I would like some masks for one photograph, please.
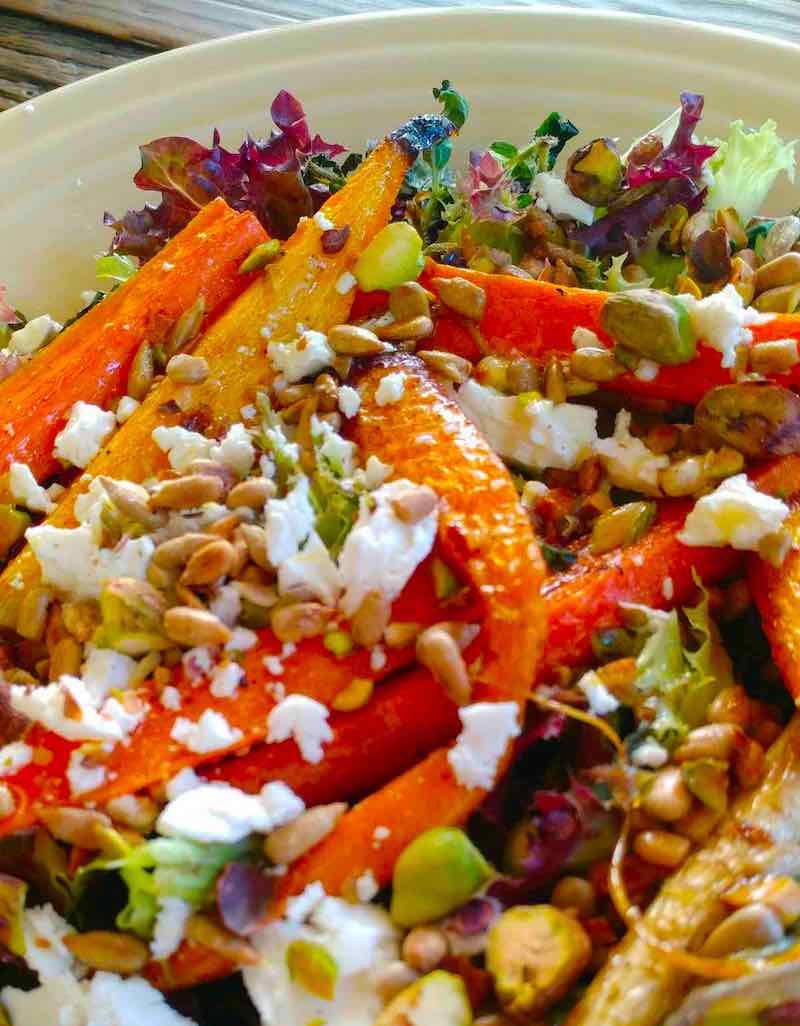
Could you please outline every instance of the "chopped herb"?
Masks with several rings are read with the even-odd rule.
[[[543,541],[539,542],[543,558],[550,569],[555,570],[563,570],[567,569],[573,565],[577,558],[575,553],[567,549],[555,546]]]

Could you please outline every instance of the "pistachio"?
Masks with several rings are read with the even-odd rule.
[[[434,373],[445,379],[458,385],[462,384],[469,379],[472,371],[472,364],[466,359],[455,354],[437,350],[420,350],[417,354]]]
[[[539,377],[538,368],[534,360],[527,358],[516,358],[507,364],[507,388],[512,394],[517,395],[538,390],[539,386]]]
[[[544,393],[546,398],[554,403],[564,403],[567,395],[564,371],[559,358],[556,354],[552,354],[548,359],[545,366],[544,383]]]
[[[750,306],[753,300],[756,291],[755,274],[752,267],[738,255],[731,260],[731,271],[729,280],[741,297],[744,306]]]
[[[0,504],[0,558],[5,557],[9,552],[23,537],[26,530],[31,525],[31,519],[28,514],[8,504]]]
[[[689,252],[689,256],[694,278],[702,283],[710,283],[728,279],[732,271],[732,266],[728,236],[724,228],[720,227],[707,230],[696,237],[693,241]]]
[[[800,284],[800,253],[790,251],[762,265],[755,271],[755,289],[759,293],[783,286],[788,286]]]
[[[435,1022],[437,1026],[471,1026],[473,1021],[472,1008],[462,976],[440,970],[436,970],[407,986],[394,996],[375,1021],[373,1026],[404,1026],[411,1023]],[[399,970],[394,969],[393,979],[402,978]],[[386,981],[382,981],[381,988],[384,992],[388,989]],[[413,970],[406,965],[406,973],[414,976]],[[433,1010],[433,1019],[429,1010]]]
[[[591,952],[591,943],[586,933],[574,917],[551,905],[516,906],[504,912],[490,930],[487,943],[486,964],[494,979],[496,993],[503,1008],[516,1017],[524,1017],[527,1022],[538,1017],[567,993],[587,965]]]
[[[189,559],[180,579],[181,584],[190,587],[198,587],[209,586],[229,574],[233,566],[236,556],[234,548],[226,539],[220,539],[210,541],[204,546],[196,551]]]
[[[156,565],[165,569],[176,569],[185,564],[192,554],[208,543],[209,539],[208,535],[197,532],[188,533],[161,543],[154,551],[152,560]]]
[[[156,510],[160,509],[179,510],[199,507],[207,502],[219,501],[223,496],[225,490],[222,482],[218,477],[204,474],[192,474],[160,482],[150,496],[150,508]]]
[[[338,964],[324,945],[310,940],[296,939],[289,943],[285,957],[290,979],[298,986],[317,998],[328,1001],[333,1001],[338,974]]]
[[[116,973],[120,975],[131,975],[140,971],[149,961],[149,947],[145,942],[130,934],[110,931],[91,931],[84,933],[69,933],[63,939],[63,943],[75,957],[96,971]]]
[[[157,525],[158,519],[151,511],[149,507],[149,496],[145,488],[131,481],[116,480],[102,475],[99,480],[110,500],[122,516],[151,530]]]
[[[784,373],[800,363],[800,357],[797,340],[792,338],[768,341],[754,345],[750,351],[750,369],[755,373],[765,375],[779,374]]]
[[[625,368],[615,360],[612,352],[602,347],[580,347],[571,354],[570,365],[573,374],[588,381],[601,383],[612,380],[624,372]]]
[[[620,192],[624,168],[614,140],[607,138],[598,138],[584,145],[574,152],[568,160],[565,178],[567,184],[573,194],[593,206],[606,206]]]
[[[441,302],[446,306],[467,319],[479,321],[483,318],[485,312],[487,299],[485,289],[467,279],[460,277],[447,278],[437,277],[432,280],[431,284],[436,291]]]
[[[603,305],[600,318],[601,326],[616,343],[633,351],[644,357],[665,365],[675,365],[688,362],[696,356],[696,341],[686,308],[675,298],[654,289],[633,289],[611,294]]]
[[[421,834],[404,849],[394,866],[391,917],[401,926],[411,927],[443,917],[470,898],[490,876],[491,870],[484,857],[462,830],[449,827],[438,827]]]
[[[396,321],[401,322],[408,321],[419,316],[430,317],[430,305],[427,291],[417,282],[410,281],[400,284],[389,293],[389,310]]]
[[[782,218],[777,219],[769,229],[764,239],[761,254],[764,265],[791,251],[800,239],[800,218],[794,215],[789,215]]]
[[[763,313],[788,314],[794,313],[800,302],[800,284],[781,286],[764,291],[756,297],[753,304],[756,309]]]
[[[153,382],[155,373],[153,351],[149,343],[143,342],[137,351],[131,365],[126,384],[126,393],[138,401],[144,400]]]
[[[202,357],[181,353],[172,357],[167,364],[166,369],[167,377],[174,383],[178,385],[189,385],[200,384],[207,379],[209,372],[208,362]]]
[[[735,384],[719,386],[707,392],[695,409],[695,426],[712,442],[729,446],[750,458],[784,455],[800,451],[800,397],[788,389],[767,383],[755,382],[742,382]]]
[[[595,520],[592,529],[591,547],[594,554],[601,554],[622,546],[631,544],[643,536],[654,521],[657,510],[654,502],[639,501],[620,506],[607,511]]]
[[[340,712],[350,712],[362,708],[370,699],[374,690],[374,682],[371,678],[355,677],[347,686],[337,693],[331,703],[332,708]]]
[[[353,356],[366,356],[376,354],[392,350],[390,346],[381,341],[375,333],[365,328],[349,324],[340,324],[332,328],[327,336],[329,345],[338,355]]]
[[[332,610],[319,603],[311,602],[302,602],[276,609],[271,618],[272,629],[279,641],[296,643],[306,638],[315,637],[323,634],[333,614]]]
[[[261,960],[261,955],[246,941],[225,928],[210,916],[203,913],[196,913],[190,917],[186,929],[186,936],[189,941],[210,949],[236,965],[255,965]]]
[[[184,647],[190,648],[207,645],[219,645],[227,643],[231,636],[230,630],[220,619],[209,612],[184,606],[176,606],[166,611],[163,624],[165,633],[169,639]]]
[[[255,246],[239,266],[238,270],[240,274],[244,274],[261,270],[275,262],[281,254],[281,242],[276,239],[271,239]]]
[[[274,830],[266,839],[264,845],[265,854],[274,863],[284,865],[293,862],[308,851],[332,831],[337,822],[347,810],[347,803],[339,803],[315,806],[287,824]]]

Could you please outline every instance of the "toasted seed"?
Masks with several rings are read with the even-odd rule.
[[[310,397],[313,391],[313,385],[306,383],[297,383],[276,391],[275,396],[277,404],[282,410],[293,406],[297,403]]]
[[[332,831],[337,822],[347,809],[347,804],[342,802],[312,807],[290,822],[272,832],[266,839],[264,845],[265,854],[276,864],[285,865],[293,862],[317,844]]]
[[[429,486],[410,486],[392,499],[391,504],[396,517],[406,523],[413,524],[418,522],[430,514],[437,508],[438,498],[436,494]]]
[[[158,815],[158,806],[150,797],[135,795],[127,795],[110,800],[105,807],[108,814],[114,821],[145,834],[151,831]]]
[[[203,611],[207,609],[206,603],[188,587],[179,583],[175,585],[175,598],[179,604],[193,609]]]
[[[152,348],[147,342],[143,342],[137,351],[132,362],[126,385],[126,393],[139,402],[144,399],[153,383],[154,377],[154,361]]]
[[[690,732],[685,742],[677,748],[673,754],[674,762],[681,763],[706,758],[720,759],[726,761],[730,759],[736,747],[741,744],[744,736],[742,730],[731,723],[714,723],[696,729]]]
[[[197,550],[208,544],[209,538],[207,534],[196,532],[191,532],[161,543],[153,553],[152,562],[163,569],[176,569],[184,565]]]
[[[764,264],[755,271],[755,289],[759,293],[779,287],[800,284],[800,253],[794,252],[788,252]]]
[[[756,373],[768,375],[782,373],[791,369],[800,362],[797,339],[786,338],[756,344],[749,351],[751,370]],[[793,253],[788,255],[800,257],[800,253]]]
[[[539,386],[539,375],[537,365],[533,360],[526,358],[518,358],[511,361],[508,365],[506,375],[506,384],[509,391],[513,394],[518,395],[537,390]]]
[[[680,835],[664,831],[654,830],[644,830],[636,835],[633,844],[633,849],[636,854],[645,861],[669,869],[676,868],[684,861],[690,850],[690,843],[688,839]]]
[[[417,637],[421,630],[421,624],[413,622],[393,622],[388,625],[384,633],[384,639],[387,645],[391,648],[401,648],[415,643]]]
[[[377,970],[374,979],[374,985],[379,996],[384,1003],[388,1003],[402,991],[413,984],[418,979],[418,975],[404,960],[397,959],[385,964]]]
[[[645,793],[641,803],[643,811],[654,818],[666,822],[673,822],[681,819],[689,813],[692,805],[692,796],[683,779],[680,769],[676,767],[668,767],[658,772]]]
[[[226,501],[229,508],[234,509],[242,507],[257,510],[262,510],[267,500],[275,496],[277,490],[273,481],[264,477],[256,477],[245,480],[234,486],[228,494]]]
[[[411,968],[423,973],[428,973],[435,969],[448,954],[449,946],[445,932],[433,926],[418,926],[409,931],[402,944],[402,957]]]
[[[77,640],[84,643],[90,640],[100,622],[99,608],[96,602],[92,600],[83,600],[75,602],[62,603],[61,608],[62,621],[65,628]]]
[[[203,474],[192,474],[160,482],[150,496],[150,509],[167,509],[178,510],[196,508],[207,502],[219,501],[223,497],[225,489],[219,477]]]
[[[672,829],[684,836],[697,845],[702,845],[712,833],[724,814],[723,811],[716,810],[704,805],[698,805],[685,816],[672,824]]]
[[[766,904],[755,902],[732,913],[709,935],[700,951],[702,955],[709,957],[723,957],[745,949],[760,948],[776,943],[784,938],[784,929],[779,914]]]
[[[92,851],[98,850],[103,846],[105,832],[111,828],[111,819],[103,813],[95,810],[63,806],[42,806],[38,817],[56,840]]]
[[[149,947],[145,942],[130,934],[108,931],[92,931],[84,933],[71,933],[63,937],[63,943],[74,956],[94,970],[122,975],[131,975],[140,971],[149,960]]]
[[[764,291],[755,298],[753,305],[758,311],[766,313],[789,314],[793,313],[800,302],[800,285],[785,285]]]
[[[233,535],[244,519],[243,514],[251,515],[246,509],[236,509],[227,515],[222,517],[211,524],[205,529],[208,535],[230,540]]]
[[[375,333],[365,328],[349,324],[340,324],[332,328],[327,336],[329,345],[338,355],[353,356],[365,356],[385,352],[391,348],[381,341]]]
[[[741,297],[745,306],[751,306],[755,293],[755,274],[751,265],[737,255],[731,262],[731,272],[729,280]]]
[[[182,606],[175,606],[167,611],[164,617],[164,631],[169,639],[185,647],[194,647],[206,645],[221,645],[230,640],[231,633],[228,627],[217,617],[208,611]]]
[[[589,917],[594,912],[597,898],[594,886],[585,878],[574,876],[564,876],[556,885],[551,895],[551,903],[561,909],[575,909],[581,918]]]
[[[243,274],[261,270],[273,263],[281,254],[281,242],[276,239],[271,239],[255,246],[239,266],[238,273]]]
[[[190,587],[207,586],[228,575],[233,567],[236,553],[232,545],[224,539],[220,538],[209,542],[190,557],[180,579],[182,585]]]
[[[274,588],[264,584],[260,584],[242,580],[237,580],[235,585],[242,599],[260,608],[265,609],[270,608],[276,604],[277,600],[277,594]]]
[[[533,279],[534,275],[524,268],[514,264],[506,264],[500,271],[501,274],[527,280]]]
[[[735,751],[733,761],[733,766],[737,781],[742,788],[747,789],[753,788],[760,782],[764,775],[766,767],[766,759],[764,750],[758,742],[748,738],[744,744]]]
[[[577,349],[572,353],[570,363],[572,373],[587,380],[599,383],[612,380],[624,372],[625,368],[616,361],[611,351],[601,347],[582,347]]]
[[[416,643],[416,653],[418,661],[429,669],[439,684],[443,686],[448,695],[459,705],[466,705],[471,699],[472,687],[467,668],[458,643],[449,631],[440,625],[435,625],[423,631],[418,637]]]
[[[16,628],[18,633],[24,638],[34,641],[38,640],[43,636],[46,623],[47,612],[52,596],[46,589],[34,587],[26,590],[19,607]]]
[[[236,578],[243,572],[248,563],[249,557],[249,552],[246,543],[241,535],[238,534],[230,540],[234,555],[234,558],[228,574],[229,577]]]
[[[377,590],[367,592],[358,608],[351,619],[351,632],[354,643],[366,647],[371,647],[379,643],[389,622],[391,610],[391,605],[382,592]]]
[[[457,355],[437,350],[420,350],[417,354],[434,373],[456,384],[462,384],[468,380],[472,371],[472,365],[470,361]]]
[[[166,369],[167,377],[174,383],[178,385],[189,385],[200,384],[208,378],[209,370],[208,362],[202,357],[181,353],[172,357],[167,364]]]
[[[190,308],[185,311],[176,321],[165,343],[165,352],[168,358],[177,353],[192,341],[198,335],[205,313],[205,298],[201,295]]]
[[[705,477],[703,460],[695,456],[690,456],[671,464],[660,471],[658,480],[661,488],[666,495],[673,497],[692,495],[703,487]]]
[[[390,291],[389,298],[389,310],[396,321],[401,322],[410,320],[418,316],[430,317],[430,305],[427,291],[417,282],[405,282]]]
[[[433,334],[434,325],[432,319],[427,316],[418,316],[406,321],[377,326],[377,333],[382,340],[401,341],[408,341],[426,338]]]
[[[505,358],[497,356],[485,356],[474,366],[474,375],[477,381],[484,386],[491,387],[500,392],[511,391],[508,376],[511,361]]]
[[[70,634],[58,640],[50,650],[48,676],[51,681],[57,680],[63,675],[78,676],[83,659],[83,646]]]
[[[317,397],[318,403],[318,409],[323,413],[330,413],[336,411],[338,407],[338,386],[336,381],[332,375],[328,373],[322,373],[314,380],[313,391]]]
[[[544,389],[546,398],[555,403],[563,403],[566,399],[566,390],[564,373],[560,361],[557,356],[551,355],[546,363],[544,381]]]
[[[208,915],[196,912],[188,921],[186,931],[187,939],[212,950],[236,965],[254,965],[260,962],[262,956],[248,942],[229,931]]]
[[[314,602],[301,602],[289,606],[285,606],[274,611],[271,618],[272,630],[281,642],[291,642],[295,643],[306,638],[315,637],[324,633],[333,614],[333,610]]]
[[[707,713],[707,718],[710,723],[730,723],[746,731],[752,718],[752,703],[744,688],[740,685],[726,687],[720,691],[711,703]]]
[[[225,464],[218,461],[205,458],[198,458],[190,463],[187,467],[185,473],[189,475],[196,475],[211,476],[219,478],[226,492],[230,488],[236,483],[237,477],[233,471]]]
[[[443,304],[466,318],[478,321],[483,318],[486,307],[486,290],[463,277],[444,278],[438,277],[433,279],[431,283]]]
[[[351,712],[363,707],[371,698],[374,688],[374,680],[359,677],[354,679],[334,697],[330,706],[337,711],[344,712]]]
[[[266,544],[266,536],[264,528],[255,525],[241,524],[236,531],[246,543],[250,558],[257,566],[267,570],[272,569],[268,558]]]
[[[149,509],[149,496],[147,490],[137,483],[100,476],[99,480],[112,503],[123,516],[151,530],[159,521]]]

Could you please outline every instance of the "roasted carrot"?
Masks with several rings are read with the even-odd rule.
[[[433,486],[441,498],[440,534],[466,578],[484,597],[486,611],[479,640],[480,666],[475,680],[474,701],[516,701],[522,707],[539,659],[544,625],[540,595],[543,567],[528,521],[506,469],[458,408],[438,391],[412,356],[395,356],[375,361],[360,381],[363,396],[354,436],[365,451],[378,451],[394,465],[396,473]],[[380,885],[387,884],[398,855],[415,836],[433,826],[464,821],[486,792],[467,788],[456,779],[448,759],[448,749],[441,748],[346,813],[329,836],[296,863],[280,881],[274,911],[279,912],[287,898],[314,881],[320,881],[328,894],[342,894],[364,871],[371,871]],[[404,395],[395,406],[405,426],[402,434],[375,401],[375,391],[385,374],[400,369],[405,375]],[[375,829],[384,826],[392,833],[376,846]],[[414,441],[417,432],[435,441],[421,449]]]
[[[193,409],[176,413],[176,386],[165,378],[90,464],[88,474],[138,481],[165,473],[167,459],[151,438],[155,427],[213,419],[223,425],[226,420],[239,420],[241,406],[252,402],[256,389],[268,382],[271,371],[264,353],[265,331],[278,340],[295,337],[298,323],[324,331],[347,318],[354,293],[341,294],[335,285],[367,243],[384,225],[410,159],[405,149],[396,141],[387,141],[375,149],[343,188],[324,204],[324,215],[336,225],[350,225],[351,231],[345,247],[333,256],[322,252],[319,227],[313,220],[304,220],[284,248],[284,255],[253,283],[210,328],[194,351],[209,362],[208,380],[192,389]],[[28,547],[6,569],[0,579],[0,625],[16,629],[21,597],[40,582],[39,564]],[[85,479],[74,483],[47,522],[60,527],[75,526],[74,502],[87,486]]]
[[[184,230],[171,240],[155,259],[59,335],[52,344],[0,384],[0,407],[5,430],[0,433],[0,473],[15,461],[27,463],[39,481],[60,469],[53,452],[54,440],[74,403],[79,400],[103,406],[124,393],[132,360],[141,343],[161,343],[180,316],[202,298],[205,305],[205,325],[210,325],[223,307],[253,281],[254,275],[240,275],[237,268],[249,251],[268,237],[252,213],[234,213],[220,197],[202,209]],[[0,501],[7,501],[5,478],[0,478]]]
[[[572,336],[576,326],[595,331],[603,344],[610,345],[611,341],[600,327],[600,314],[608,293],[445,266],[428,261],[420,281],[437,296],[435,279],[439,277],[464,277],[480,285],[486,292],[486,311],[480,322],[467,322],[443,307],[436,321],[434,334],[424,346],[456,353],[474,361],[489,353],[530,356],[542,361],[552,353],[565,355],[574,351]],[[700,344],[697,356],[688,364],[661,368],[653,381],[644,381],[628,372],[604,384],[604,388],[644,397],[696,403],[711,387],[731,382],[731,373],[721,367],[721,354]],[[800,315],[780,315],[765,324],[751,327],[755,341],[789,338],[800,339]],[[800,385],[799,365],[786,374],[769,376],[778,383],[795,387]],[[363,309],[375,312],[369,304]]]

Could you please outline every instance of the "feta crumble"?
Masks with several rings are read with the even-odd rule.
[[[687,517],[678,539],[685,545],[719,547],[729,545],[735,549],[757,551],[762,540],[781,529],[790,511],[784,502],[760,491],[752,485],[744,473],[724,480],[713,493],[700,497]]]
[[[402,397],[404,393],[406,376],[403,372],[398,371],[385,375],[381,380],[375,393],[375,401],[378,406],[385,406],[399,401]]]
[[[238,728],[232,728],[222,714],[207,708],[198,721],[194,722],[184,717],[179,717],[175,722],[170,734],[171,738],[195,753],[201,754],[226,749],[242,739],[242,731]]]
[[[699,300],[687,294],[675,296],[687,309],[694,331],[704,344],[722,353],[721,367],[726,368],[734,367],[736,362],[736,350],[740,344],[750,345],[753,338],[750,326],[766,323],[776,316],[771,313],[762,313],[751,307],[745,307],[742,297],[733,284],[729,283],[721,290]]]
[[[335,357],[333,350],[329,346],[325,335],[318,331],[305,330],[298,340],[287,342],[270,341],[267,348],[269,358],[276,370],[284,376],[287,384],[292,384],[304,378],[318,373],[331,364]]]
[[[333,230],[335,228],[335,224],[328,218],[322,210],[319,210],[314,214],[313,219],[317,226],[323,231]]]
[[[594,670],[590,670],[581,677],[577,685],[586,697],[592,714],[599,717],[605,716],[619,708],[620,703],[608,689],[599,676]]]
[[[162,835],[182,838],[203,843],[237,843],[253,833],[266,834],[294,819],[304,811],[305,806],[301,799],[282,783],[275,782],[265,785],[260,794],[248,794],[228,784],[219,782],[207,783],[203,782],[179,794],[166,805],[158,819],[156,828]]]
[[[572,193],[565,181],[557,175],[547,172],[540,172],[533,178],[533,189],[538,195],[537,206],[550,211],[554,216],[571,218],[588,225],[593,223],[595,212],[595,208]]]
[[[123,731],[119,724],[98,712],[82,680],[64,675],[58,681],[30,688],[23,685],[11,685],[10,696],[12,709],[66,739],[76,741],[88,740],[117,741],[122,739]],[[77,708],[79,717],[67,714],[67,696]]]
[[[165,789],[167,799],[171,801],[195,787],[199,787],[202,784],[206,783],[205,779],[200,777],[192,767],[185,767],[167,782]]]
[[[116,427],[116,417],[112,412],[103,410],[98,406],[79,401],[73,405],[66,424],[56,436],[54,447],[54,455],[68,463],[83,468],[95,457]]]
[[[126,395],[121,398],[116,409],[116,418],[119,425],[124,424],[140,406],[140,402],[131,396]]]
[[[319,763],[323,757],[323,745],[333,740],[333,732],[328,723],[329,711],[324,705],[304,695],[291,694],[272,709],[267,719],[268,733],[267,739],[269,743],[286,741],[290,738],[294,739],[304,760],[311,763]]]
[[[86,656],[81,668],[81,677],[92,701],[98,705],[104,701],[112,691],[128,688],[139,664],[131,657],[110,649],[87,645]]]
[[[13,462],[9,469],[8,483],[11,494],[16,502],[32,511],[50,514],[55,508],[55,504],[44,488],[38,484],[29,466],[23,463]]]
[[[633,490],[650,495],[660,495],[658,476],[661,470],[669,466],[669,457],[665,455],[656,455],[640,439],[630,434],[631,413],[622,409],[616,416],[614,433],[612,437],[598,440],[595,444],[595,451],[603,463],[613,484],[619,487]]]
[[[346,385],[341,385],[338,390],[338,407],[344,417],[351,418],[357,415],[361,405],[361,398],[359,392],[353,387]]]
[[[50,341],[57,334],[62,330],[62,325],[47,314],[43,314],[30,320],[21,328],[12,333],[8,347],[11,352],[21,356],[31,356]]]
[[[160,426],[153,430],[152,439],[161,450],[167,454],[171,468],[181,473],[196,459],[210,458],[211,447],[216,443],[200,434],[179,426],[170,427]]]
[[[159,909],[154,928],[153,937],[151,941],[151,953],[153,958],[157,960],[163,960],[168,958],[177,951],[184,937],[188,920],[193,911],[193,906],[187,901],[181,898],[172,896],[159,896]]]
[[[353,273],[349,271],[342,274],[337,281],[335,287],[337,294],[344,295],[353,290],[357,285],[357,279]]]
[[[357,897],[360,902],[365,903],[371,902],[379,892],[379,886],[372,871],[368,869],[355,880],[355,892]]]
[[[64,974],[74,975],[76,961],[63,941],[64,937],[74,932],[73,928],[61,917],[50,903],[44,905],[25,909],[22,923],[26,949],[26,961],[31,969],[37,972],[42,981],[51,979]]]
[[[632,763],[640,768],[653,769],[658,769],[665,765],[669,760],[669,751],[653,739],[647,739],[632,752],[631,759]]]
[[[215,667],[211,674],[210,693],[216,698],[230,698],[235,695],[241,682],[244,678],[245,674],[244,668],[236,662],[231,661]]]
[[[367,460],[364,471],[364,478],[366,486],[369,490],[374,490],[381,486],[393,473],[393,465],[382,462],[378,456],[370,455]]]
[[[571,340],[575,348],[591,347],[592,348],[604,348],[597,334],[593,330],[579,326],[574,329]]]
[[[342,578],[336,565],[316,531],[312,531],[302,549],[281,564],[278,573],[278,590],[281,595],[287,595],[303,600],[316,600],[331,608],[335,606],[342,589]]]
[[[212,444],[210,451],[211,459],[221,462],[232,470],[241,478],[247,477],[255,461],[255,450],[249,432],[243,423],[236,423],[231,426],[225,436],[219,444]]]
[[[104,765],[88,762],[80,750],[73,750],[70,756],[66,774],[70,787],[71,794],[75,796],[92,791],[102,786],[106,780],[106,769]]]
[[[459,783],[468,788],[480,788],[490,791],[494,784],[499,763],[510,741],[520,734],[517,705],[513,702],[496,703],[483,701],[459,709],[462,729],[455,743],[448,753],[448,760]]]
[[[309,536],[314,527],[315,515],[310,499],[308,478],[302,474],[293,488],[283,499],[270,499],[265,506],[265,526],[267,555],[271,564],[277,568],[299,551],[301,545]]]
[[[9,743],[0,748],[0,777],[13,775],[30,764],[33,756],[33,750],[31,746],[22,741],[18,740]]]

